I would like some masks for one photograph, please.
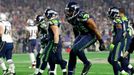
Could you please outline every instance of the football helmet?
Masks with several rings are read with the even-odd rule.
[[[7,19],[7,18],[6,14],[2,13],[0,13],[0,21],[6,21]]]
[[[53,17],[57,17],[58,15],[58,13],[52,9],[51,8],[47,8],[44,13],[44,15],[45,15],[47,19],[52,19]]]
[[[28,19],[27,22],[28,25],[30,26],[34,26],[34,21],[32,19]]]
[[[119,9],[116,7],[111,7],[113,8],[109,8],[108,13],[108,17],[111,19],[115,19],[113,18],[119,17]]]
[[[40,15],[37,15],[35,19],[36,22],[40,22],[44,20],[45,19],[44,16]]]
[[[80,6],[75,2],[70,2],[66,5],[65,10],[65,15],[68,17],[75,17],[78,13],[80,10]]]

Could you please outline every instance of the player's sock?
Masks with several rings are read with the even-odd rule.
[[[30,55],[29,53],[32,64],[32,68],[35,68],[36,63],[35,58],[35,57],[34,53],[30,53]]]
[[[118,66],[118,62],[116,61],[114,61],[113,64],[114,75],[118,75],[119,70]]]
[[[51,75],[55,75],[55,71],[49,71],[49,74]]]
[[[68,75],[73,75],[75,73],[72,71],[68,71]]]
[[[71,50],[69,59],[68,68],[68,75],[73,75],[75,70],[76,62],[76,53],[72,50]]]
[[[57,70],[57,64],[55,64],[54,75],[57,75],[57,72],[56,74]]]
[[[47,68],[50,69],[49,63],[47,63]]]
[[[5,70],[6,72],[7,68],[3,60],[0,58],[0,65],[3,71]]]
[[[67,74],[67,70],[66,69],[62,69],[63,75],[66,75]]]
[[[62,60],[60,65],[63,73],[63,75],[66,75],[66,68],[67,62],[64,60]]]
[[[45,61],[44,60],[40,67],[41,70],[45,70],[46,66],[47,66],[47,62]]]
[[[85,64],[86,64],[90,63],[87,58],[84,52],[85,51],[78,51],[77,54],[80,60]]]
[[[9,72],[14,74],[15,72],[15,67],[14,63],[12,59],[8,59],[10,60],[7,60],[7,62],[9,65],[8,72],[9,70]]]
[[[40,68],[39,67],[41,63],[40,53],[38,53],[36,57],[36,68]]]

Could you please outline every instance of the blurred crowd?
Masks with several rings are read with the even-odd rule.
[[[25,45],[26,47],[25,37],[26,37],[24,29],[25,28],[27,19],[30,18],[34,19],[37,14],[43,14],[44,10],[48,7],[50,7],[54,9],[59,13],[62,23],[62,37],[64,46],[66,46],[67,43],[71,44],[70,41],[73,41],[74,37],[73,38],[72,28],[70,24],[68,24],[64,18],[64,8],[67,2],[72,1],[74,1],[72,0],[0,0],[0,12],[3,12],[7,14],[9,18],[9,21],[12,23],[13,33],[14,40],[16,45],[15,48],[16,51],[14,52],[20,52],[16,50],[21,50],[21,52],[26,52],[25,51],[26,49]],[[126,9],[126,15],[130,18],[133,23],[134,21],[134,0],[74,0],[75,1],[79,3],[81,7],[81,9],[87,12],[94,17],[94,18],[96,22],[98,27],[101,31],[103,38],[104,39],[106,44],[108,44],[110,42],[112,34],[111,31],[111,25],[110,21],[107,16],[107,12],[108,8],[113,6],[122,7]]]

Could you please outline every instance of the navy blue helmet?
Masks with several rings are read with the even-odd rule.
[[[109,8],[108,13],[108,17],[111,19],[115,19],[113,18],[119,17],[119,9],[116,7],[111,7],[113,8]]]
[[[80,9],[79,3],[78,5],[76,2],[70,2],[66,5],[65,10],[65,15],[69,17],[75,17],[78,13]]]
[[[46,9],[44,13],[45,13],[46,18],[49,19],[53,17],[58,15],[58,13],[52,9],[48,8],[49,9]]]
[[[36,22],[40,22],[44,20],[45,19],[43,15],[37,15],[35,19]]]

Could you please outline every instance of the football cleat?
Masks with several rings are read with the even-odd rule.
[[[16,73],[11,73],[8,75],[16,75]]]
[[[35,75],[42,75],[42,73],[38,72],[39,73]]]
[[[134,69],[133,68],[129,70],[131,71],[130,75],[134,75]]]
[[[8,73],[8,68],[7,70],[3,70],[3,74],[1,75],[7,75]]]
[[[120,75],[130,75],[126,72],[121,72]]]
[[[82,71],[81,75],[87,75],[88,72],[92,64],[89,62],[88,64],[84,64],[84,67]]]

